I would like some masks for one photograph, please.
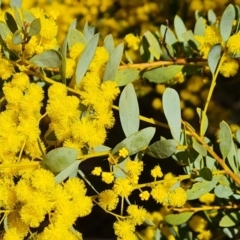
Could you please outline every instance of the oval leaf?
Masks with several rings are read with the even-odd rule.
[[[129,156],[134,154],[140,151],[148,146],[155,133],[155,130],[157,130],[153,127],[148,127],[143,129],[138,132],[133,134],[126,138],[121,142],[115,146],[116,147],[112,150],[112,154],[113,154],[117,153],[120,149],[125,148],[128,150],[129,154]]]
[[[203,36],[204,36],[206,26],[205,21],[206,20],[201,17],[199,17],[196,22],[195,24],[194,31],[194,35]]]
[[[221,45],[219,44],[217,44],[213,46],[210,50],[208,56],[208,64],[210,69],[212,73],[212,75],[214,75],[219,61],[220,60],[221,52]]]
[[[220,33],[223,40],[225,42],[227,41],[231,34],[233,23],[234,20],[236,16],[236,14],[234,6],[231,4],[230,3],[223,13],[220,23]]]
[[[121,69],[117,71],[115,78],[115,82],[117,82],[118,86],[123,86],[127,85],[127,84],[132,82],[138,78],[139,74],[139,70],[133,69]]]
[[[178,143],[176,140],[172,139],[165,139],[156,142],[150,145],[146,150],[146,154],[147,154],[153,157],[161,159],[167,158],[171,156],[176,150],[178,145]]]
[[[230,227],[234,226],[239,223],[239,211],[238,214],[233,212],[232,211],[229,215],[225,215],[224,218],[223,216],[219,223],[219,226],[222,227]]]
[[[172,88],[168,88],[164,91],[162,100],[163,104],[163,107],[164,113],[171,131],[173,138],[177,141],[181,140],[180,139],[181,129],[181,120],[180,101],[179,96],[177,92],[173,89]]]
[[[231,188],[227,186],[220,184],[216,186],[214,190],[215,195],[219,198],[227,198],[233,194],[233,192]]]
[[[166,37],[164,38],[166,39],[164,39],[167,44],[172,45],[176,42],[177,42],[177,40],[174,34],[171,29],[167,28],[165,25],[161,25],[160,28],[160,30],[162,38]]]
[[[148,31],[143,35],[146,37],[147,41],[149,44],[149,50],[152,55],[157,59],[159,60],[160,58],[160,54],[161,56],[162,51],[160,47],[159,41],[155,35],[149,31]]]
[[[114,41],[112,34],[109,34],[105,37],[104,42],[104,46],[107,51],[108,51],[109,55],[111,55],[115,48]]]
[[[23,42],[23,38],[21,32],[23,31],[20,30],[18,30],[13,34],[12,41],[15,45],[21,44]]]
[[[203,168],[199,171],[200,176],[205,180],[208,181],[212,181],[213,176],[211,170],[209,168],[205,167]]]
[[[6,12],[5,13],[5,21],[7,25],[13,34],[14,33],[18,30],[17,24],[14,18],[10,13]]]
[[[30,24],[30,28],[28,34],[28,36],[33,36],[38,34],[41,30],[41,23],[39,18],[35,18],[37,19],[34,19],[32,23]]]
[[[11,8],[15,7],[20,8],[22,4],[22,0],[11,0],[10,3]]]
[[[111,54],[106,66],[104,74],[103,81],[111,80],[115,80],[115,77],[120,63],[122,58],[124,46],[122,42],[121,44],[118,45]]]
[[[47,169],[54,173],[58,173],[62,171],[72,164],[77,158],[78,154],[78,152],[76,149],[67,147],[60,147],[62,148],[58,148],[51,151],[46,154],[43,160],[43,167]]]
[[[99,38],[99,34],[97,34],[92,37],[92,38],[88,43],[85,48],[78,61],[77,64],[75,75],[76,79],[76,84],[79,85],[85,74],[94,56],[98,43]]]
[[[46,68],[55,68],[60,66],[61,65],[61,61],[62,59],[61,55],[58,51],[54,50],[47,50],[43,52],[37,55],[36,55],[29,60],[29,62],[39,67]]]
[[[140,122],[139,117],[139,109],[137,97],[133,86],[130,82],[124,89],[121,94],[119,102],[119,112],[121,124],[123,130],[126,137],[127,137],[138,131]]]
[[[187,222],[191,217],[194,213],[195,212],[182,212],[184,213],[176,214],[169,214],[165,216],[165,220],[167,223],[175,226],[176,225],[180,225]]]
[[[187,30],[183,21],[177,14],[174,19],[174,27],[177,37],[180,42],[184,42],[184,38],[183,38],[182,34],[184,34]]]
[[[188,200],[192,200],[197,199],[203,195],[209,192],[215,187],[219,180],[219,178],[222,176],[213,176],[213,178],[211,182],[204,180],[200,182],[194,184],[191,189],[187,190],[187,198]]]
[[[183,66],[177,65],[171,65],[173,66],[161,67],[157,68],[146,71],[143,73],[143,77],[148,79],[151,82],[159,83],[163,83],[169,81],[178,73],[182,70]]]
[[[200,154],[203,156],[207,156],[207,150],[200,144],[198,142],[194,142],[193,144],[193,148]]]
[[[209,9],[211,10],[208,10],[208,21],[210,24],[211,25],[212,25],[216,22],[217,18],[217,17],[213,10]]]
[[[224,121],[223,120],[220,124],[219,136],[220,146],[220,150],[224,159],[227,157],[231,150],[232,146],[233,143],[231,130],[227,123]]]

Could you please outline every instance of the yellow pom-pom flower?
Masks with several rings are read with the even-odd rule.
[[[124,39],[125,39],[125,40],[127,43],[128,47],[133,49],[134,50],[138,50],[140,41],[140,38],[135,36],[134,35],[130,33],[131,34],[127,34]]]
[[[152,189],[151,193],[152,197],[157,201],[155,202],[161,203],[165,202],[165,201],[167,197],[168,192],[166,187],[162,184],[158,184]]]
[[[139,194],[139,195],[142,201],[147,201],[149,199],[150,195],[151,194],[147,191],[144,191]]]
[[[91,173],[96,176],[100,176],[102,171],[101,167],[95,167],[93,171]]]
[[[133,191],[133,187],[130,182],[127,178],[118,178],[115,182],[113,188],[113,189],[116,193],[117,194],[122,197],[128,197],[131,193]]]
[[[129,153],[127,149],[125,148],[123,148],[119,150],[119,156],[125,158],[127,157]]]
[[[151,171],[151,175],[155,178],[159,177],[160,179],[163,175],[163,174],[159,165],[155,166]]]
[[[108,184],[112,183],[114,179],[114,177],[113,173],[109,172],[102,172],[102,181]]]
[[[112,190],[106,190],[100,193],[98,198],[99,200],[99,205],[103,208],[108,210],[111,211],[115,209],[119,201],[118,195]]]
[[[179,187],[175,189],[170,191],[168,194],[168,201],[171,206],[176,207],[182,207],[186,202],[187,198],[187,194],[185,190],[183,188]]]
[[[133,223],[137,225],[141,225],[145,220],[147,215],[147,211],[143,208],[136,205],[129,205],[127,209],[127,213],[129,214],[131,219],[132,219]]]

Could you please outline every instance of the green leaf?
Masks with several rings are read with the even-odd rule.
[[[210,69],[212,73],[213,76],[214,74],[221,56],[221,44],[217,44],[213,46],[210,50],[208,54],[208,64]]]
[[[107,51],[109,54],[110,55],[111,55],[115,48],[114,41],[112,34],[109,34],[105,37],[104,42],[104,46]]]
[[[209,10],[208,11],[208,21],[210,25],[212,25],[216,22],[217,18],[217,17],[213,10],[211,9]]]
[[[79,168],[78,167],[81,162],[79,161],[75,161],[66,168],[55,176],[55,183],[58,184],[62,182],[67,178],[75,171],[77,171],[75,170]]]
[[[60,71],[62,83],[66,85],[66,66],[67,50],[67,37],[66,35],[63,41],[61,46],[60,51],[62,55],[62,63],[60,67]]]
[[[176,150],[178,145],[178,143],[176,140],[172,139],[165,139],[156,142],[150,145],[146,150],[146,154],[147,154],[153,157],[161,159],[167,158],[171,156]]]
[[[15,20],[11,14],[7,12],[5,12],[5,20],[7,25],[13,34],[14,33],[18,30],[17,24]]]
[[[163,39],[165,35],[165,42],[170,45],[172,45],[177,42],[177,40],[174,34],[171,29],[167,28],[165,25],[161,25],[160,28],[160,32]]]
[[[175,15],[174,22],[174,27],[177,37],[180,42],[184,42],[184,38],[183,38],[182,34],[184,34],[187,30],[183,21],[178,15]]]
[[[215,195],[219,198],[227,198],[233,194],[233,192],[231,188],[227,186],[219,184],[219,185],[216,186],[214,190]]]
[[[84,26],[84,31],[83,29],[84,35],[84,36],[87,42],[93,38],[95,30],[95,27],[93,26],[89,26],[87,21]]]
[[[149,44],[149,50],[152,55],[158,60],[159,60],[161,55],[162,51],[160,47],[159,41],[154,34],[149,31],[148,31],[143,35],[146,37],[147,41]]]
[[[203,129],[203,134],[202,132],[203,136],[205,134],[208,127],[208,119],[206,114],[204,114],[204,112],[199,108],[197,108],[197,112],[199,117],[199,121],[200,123],[202,119],[204,116]]]
[[[12,7],[12,8],[14,15],[15,18],[18,25],[22,28],[23,26],[23,24],[21,16],[19,12],[19,8],[15,7]]]
[[[161,67],[153,69],[146,71],[143,73],[143,77],[148,79],[151,82],[160,83],[164,83],[171,80],[173,77],[183,69],[183,66],[177,65],[170,65],[172,66],[162,67]]]
[[[238,143],[240,143],[240,129],[239,127],[235,134],[235,137]]]
[[[223,14],[220,21],[220,33],[223,40],[225,42],[227,41],[231,34],[233,23],[234,20],[236,16],[236,14],[234,6],[231,4],[229,4],[223,13]]]
[[[193,143],[193,147],[200,155],[201,153],[201,155],[206,157],[207,155],[207,151],[202,145],[197,142],[195,142]]]
[[[32,12],[29,11],[29,10],[22,8],[24,9],[21,9],[24,21],[27,23],[31,23],[35,18],[35,17]]]
[[[180,225],[187,222],[192,216],[195,213],[193,212],[182,212],[184,213],[174,214],[169,214],[164,217],[166,218],[164,218],[167,223],[175,226],[178,225]]]
[[[74,29],[69,28],[67,38],[68,43],[68,47],[70,48],[76,43],[83,43],[85,46],[87,43],[87,42],[84,36],[81,32],[76,29],[72,28]]]
[[[211,182],[209,181],[203,180],[200,182],[195,183],[192,187],[192,188],[187,190],[187,198],[188,200],[192,200],[197,199],[203,195],[209,192],[215,187],[219,180],[221,176],[213,176],[213,178]]]
[[[232,227],[236,225],[237,224],[239,224],[240,219],[239,214],[240,216],[239,212],[230,212],[232,213],[228,213],[230,214],[228,215],[223,216],[219,223],[219,226],[222,227]]]
[[[127,172],[126,168],[125,170],[125,165],[126,161],[130,160],[131,159],[127,157],[126,159],[125,159],[121,162],[116,165],[113,165],[113,173],[115,178],[116,178],[126,177],[126,173],[125,175],[124,171]]]
[[[118,86],[123,86],[127,85],[127,84],[132,82],[138,78],[140,71],[135,69],[121,69],[117,71],[116,74],[115,78],[115,82],[117,82]]]
[[[52,150],[46,154],[44,158],[42,163],[44,167],[54,173],[58,173],[62,171],[72,164],[77,158],[78,154],[78,152],[76,149],[67,147],[63,147],[59,148]]]
[[[22,43],[23,42],[23,38],[21,33],[23,32],[21,30],[17,30],[13,35],[12,40],[13,44],[17,45]]]
[[[108,80],[115,80],[115,77],[119,66],[122,58],[124,46],[123,42],[116,47],[110,56],[110,57],[106,65],[106,66],[103,79],[104,82]]]
[[[219,136],[220,146],[220,150],[224,159],[226,158],[231,150],[232,146],[233,143],[231,130],[227,123],[224,121],[223,120],[220,124]]]
[[[155,133],[156,129],[153,127],[148,127],[143,129],[138,132],[133,134],[126,138],[121,142],[115,146],[116,147],[112,150],[112,154],[113,154],[117,153],[120,149],[125,148],[128,150],[129,154],[129,156],[134,154],[142,150],[148,146]]]
[[[99,34],[97,34],[92,37],[92,38],[87,44],[77,63],[75,75],[76,79],[76,84],[79,85],[83,78],[94,56],[98,43],[99,38]]]
[[[212,173],[212,172],[209,168],[206,167],[202,168],[199,172],[200,176],[205,180],[208,181],[212,181],[213,176]]]
[[[227,160],[230,166],[234,173],[237,173],[238,171],[238,161],[239,163],[238,159],[237,150],[235,145],[232,139],[232,144],[231,149],[227,156]]]
[[[20,0],[11,0],[10,3],[11,8],[15,7],[20,8],[22,4],[22,1]]]
[[[139,107],[137,98],[135,90],[132,84],[130,82],[123,90],[120,97],[119,104],[119,112],[121,124],[123,130],[126,137],[127,137],[137,132],[139,128],[140,123],[139,116]]]
[[[163,104],[163,110],[169,126],[170,128],[170,130],[174,139],[179,142],[180,138],[181,130],[181,118],[180,101],[178,93],[174,89],[170,88],[168,88],[164,91],[162,100]]]
[[[194,29],[194,35],[203,36],[204,36],[206,26],[205,21],[202,17],[201,17],[197,19]]]
[[[41,30],[41,25],[40,18],[35,18],[37,19],[34,19],[30,25],[29,32],[28,31],[28,36],[33,36],[38,34]]]
[[[0,21],[0,34],[3,40],[5,39],[8,34],[11,34],[11,32],[8,27],[4,22]]]
[[[39,67],[46,68],[55,68],[60,67],[62,58],[61,53],[55,50],[47,50],[43,52],[37,55],[36,55],[29,60],[30,63],[35,65]]]

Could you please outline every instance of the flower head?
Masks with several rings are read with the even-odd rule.
[[[133,223],[137,225],[141,225],[144,222],[147,215],[147,211],[143,208],[136,205],[129,205],[127,209],[127,213],[129,214],[131,219],[132,219]]]
[[[179,187],[175,189],[170,191],[168,194],[168,201],[171,206],[176,207],[182,207],[186,202],[187,198],[187,194],[185,190],[183,188]]]
[[[130,182],[127,178],[118,178],[115,182],[113,188],[113,189],[119,196],[124,197],[128,197],[131,193],[133,191],[133,187]]]
[[[114,223],[113,227],[114,229],[115,234],[119,237],[123,238],[128,239],[128,236],[133,234],[135,230],[135,226],[134,225],[130,219],[126,219],[124,220],[120,220]]]
[[[114,191],[110,190],[106,190],[102,192],[99,195],[99,205],[103,208],[108,210],[111,211],[115,209],[117,205],[119,200],[118,197],[118,196]]]

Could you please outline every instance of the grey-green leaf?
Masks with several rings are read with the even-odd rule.
[[[205,21],[201,16],[200,18],[198,18],[195,24],[194,31],[194,35],[203,36],[204,36],[206,26]]]
[[[207,151],[202,145],[197,142],[193,142],[193,147],[197,152],[203,156],[207,156]]]
[[[203,195],[209,192],[215,187],[219,180],[221,176],[213,176],[213,178],[211,182],[204,180],[201,181],[194,184],[191,189],[187,190],[187,198],[188,200],[192,200],[197,199]]]
[[[3,40],[5,39],[8,34],[11,34],[11,32],[8,27],[4,22],[0,21],[0,34]]]
[[[184,42],[184,38],[183,38],[182,34],[184,34],[187,30],[183,21],[177,14],[174,19],[174,27],[177,37],[180,42]]]
[[[219,223],[219,226],[222,227],[232,227],[236,225],[237,224],[239,224],[240,218],[240,213],[238,212],[234,213],[236,212],[230,212],[232,213],[228,213],[230,214],[228,215],[223,216]]]
[[[155,133],[156,129],[153,127],[148,127],[143,129],[138,132],[133,134],[126,138],[121,142],[115,146],[116,147],[112,150],[112,154],[113,154],[117,153],[120,149],[125,148],[128,150],[129,154],[129,156],[134,154],[142,150],[148,146]]]
[[[213,46],[210,50],[208,54],[208,64],[210,69],[212,73],[213,76],[214,74],[221,56],[221,44],[217,44]]]
[[[13,34],[12,41],[15,45],[21,44],[23,42],[22,31],[21,30],[18,30]]]
[[[105,37],[104,42],[104,46],[107,51],[109,54],[110,55],[111,55],[115,48],[114,44],[114,40],[112,34],[109,34]]]
[[[42,163],[44,167],[54,173],[58,173],[62,171],[72,164],[75,160],[76,161],[78,155],[78,151],[76,149],[67,147],[63,147],[55,149],[54,149],[47,153],[44,158]]]
[[[172,78],[182,70],[183,66],[179,65],[170,65],[172,66],[162,67],[161,67],[153,69],[146,71],[143,73],[143,77],[148,79],[151,82],[160,83],[164,83],[171,80]]]
[[[7,25],[13,34],[14,33],[18,30],[17,24],[15,20],[11,14],[7,12],[5,12],[5,20]]]
[[[75,161],[66,168],[59,173],[55,176],[55,180],[56,184],[58,184],[62,182],[67,178],[75,171],[77,171],[75,170],[79,168],[78,167],[81,162],[79,161]]]
[[[67,36],[65,36],[64,41],[63,39],[62,45],[60,49],[60,51],[62,55],[62,63],[60,67],[60,71],[62,82],[62,83],[66,85],[66,66],[67,50]]]
[[[236,16],[236,14],[234,6],[231,4],[229,4],[223,13],[222,17],[220,21],[220,33],[223,40],[225,42],[227,41],[231,34],[233,23],[234,20]]]
[[[208,20],[210,24],[211,25],[212,25],[216,22],[217,18],[217,17],[213,10],[211,9],[209,9],[208,12]]]
[[[170,45],[173,45],[176,41],[177,43],[177,40],[174,34],[171,29],[167,28],[165,25],[161,25],[160,28],[160,30],[162,38],[166,37],[165,38],[165,42]]]
[[[199,172],[200,176],[205,180],[208,181],[212,181],[213,176],[212,172],[209,168],[205,167],[203,167]]]
[[[43,52],[37,55],[36,55],[29,60],[30,63],[35,65],[39,67],[46,68],[55,68],[60,67],[62,59],[61,53],[55,50],[47,50]]]
[[[11,8],[16,7],[16,8],[20,8],[22,4],[22,1],[20,0],[11,0],[10,3]]]
[[[127,137],[137,132],[139,128],[140,123],[139,116],[139,107],[137,98],[135,90],[132,84],[130,82],[124,89],[121,94],[119,102],[119,112],[121,124],[123,130],[126,137]]]
[[[28,36],[33,36],[38,34],[41,30],[41,23],[39,18],[35,18],[37,19],[34,19],[30,25],[30,30],[29,28]]]
[[[115,80],[116,74],[122,58],[124,46],[122,42],[121,44],[118,45],[111,54],[109,59],[106,65],[106,66],[103,79],[104,82],[108,80]]]
[[[165,221],[169,224],[176,226],[176,225],[180,225],[187,222],[190,219],[194,213],[195,212],[182,212],[184,213],[174,214],[169,214],[165,216]]]
[[[159,40],[157,40],[156,36],[152,33],[149,31],[147,31],[144,35],[146,38],[149,44],[149,50],[152,55],[157,59],[159,60],[161,55],[162,51],[160,47]]]
[[[83,43],[85,46],[87,42],[84,36],[81,32],[74,28],[69,28],[67,36],[68,46],[70,48],[76,43]]]
[[[132,82],[138,78],[139,74],[140,71],[135,69],[121,69],[117,71],[116,74],[115,78],[115,82],[117,82],[118,86],[123,86],[127,85],[127,84]]]
[[[199,108],[197,108],[197,112],[199,117],[200,122],[199,120],[200,123],[203,117],[204,118],[203,125],[203,130],[202,134],[204,135],[205,134],[208,127],[208,118],[206,114]]]
[[[220,146],[220,150],[224,159],[226,158],[231,150],[232,146],[233,143],[231,130],[227,123],[224,121],[223,120],[220,124],[219,136]]]
[[[85,39],[86,37],[87,42],[93,38],[95,30],[95,27],[93,26],[89,26],[87,21],[84,26],[84,31],[83,29],[84,35]]]
[[[82,54],[77,63],[76,71],[75,74],[76,80],[76,84],[79,85],[83,78],[94,56],[98,43],[99,38],[99,34],[97,34],[92,37],[92,38],[87,44]]]
[[[171,156],[176,150],[178,145],[178,142],[174,139],[165,139],[156,142],[150,145],[146,150],[146,154],[147,154],[153,157],[161,159],[167,158]]]
[[[181,130],[181,118],[180,101],[178,93],[174,89],[170,88],[168,88],[164,91],[162,100],[163,104],[163,110],[169,126],[170,128],[170,130],[174,139],[179,142],[180,138]]]
[[[216,186],[214,190],[215,195],[219,198],[227,198],[233,194],[233,193],[232,189],[228,186],[227,186],[220,184]]]

